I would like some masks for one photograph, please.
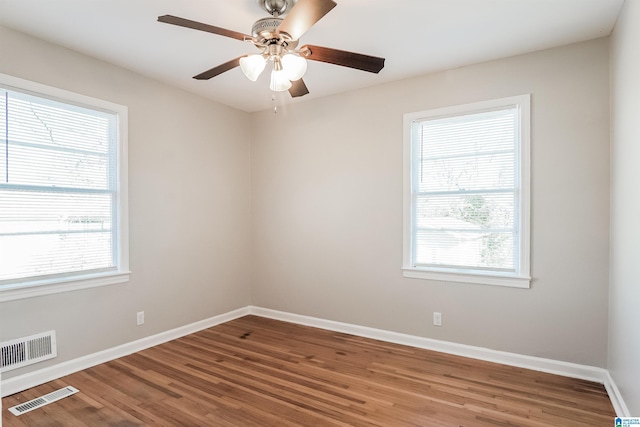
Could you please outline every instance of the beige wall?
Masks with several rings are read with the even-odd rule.
[[[611,115],[612,119],[611,146],[612,173],[611,178],[611,235],[610,318],[608,367],[632,415],[640,414],[640,322],[639,318],[640,296],[640,193],[638,186],[640,178],[640,1],[626,0],[611,39]]]
[[[129,283],[10,302],[0,304],[0,341],[53,329],[57,331],[59,357],[50,361],[3,374],[4,379],[52,364],[59,363],[246,306],[250,303],[250,229],[250,116],[246,114],[142,77],[133,73],[79,54],[0,27],[0,72],[129,106],[129,162],[130,264],[132,275]],[[136,327],[136,311],[145,310],[146,325]]]
[[[266,111],[252,115],[252,199],[253,261],[252,302],[257,306],[482,347],[602,367],[606,366],[608,277],[609,179],[608,39],[597,40],[457,69],[298,104],[276,114]],[[529,290],[403,278],[401,273],[402,227],[402,124],[403,113],[522,94],[532,93],[532,286]],[[432,327],[432,311],[443,312],[443,327]]]

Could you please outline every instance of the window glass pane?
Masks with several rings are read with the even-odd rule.
[[[71,234],[63,233],[23,235],[0,235],[0,256],[3,260],[2,275],[0,279],[5,280],[36,276],[44,276],[63,273],[97,270],[110,267],[112,258],[111,253],[112,237],[109,231],[94,233],[75,233]]]
[[[484,232],[480,230],[447,229],[419,230],[416,234],[417,247],[416,266],[435,266],[456,269],[473,269],[512,272],[514,268],[509,268],[509,261],[513,259],[513,237],[512,233]]]
[[[104,153],[108,153],[110,146],[110,138],[108,130],[110,113],[103,112],[14,91],[9,91],[9,98],[8,107],[11,114],[8,121],[12,140],[26,142],[54,148],[64,148]]]
[[[110,194],[61,193],[29,191],[0,191],[0,234],[8,234],[62,231],[67,232],[82,230],[94,230],[107,231],[111,230],[112,198]]]
[[[40,186],[88,188],[99,189],[109,189],[109,176],[108,172],[109,160],[107,155],[88,152],[76,152],[57,149],[52,149],[20,143],[10,141],[8,148],[10,164],[7,183]]]
[[[515,156],[513,150],[506,152],[498,152],[473,156],[442,158],[423,158],[420,167],[419,186],[417,191],[424,192],[449,191],[466,191],[490,188],[499,189],[513,189],[515,180],[514,161]]]
[[[6,112],[2,106],[0,112],[4,118],[6,133],[8,137],[6,153],[8,157],[7,182],[13,184],[40,185],[108,189],[110,184],[109,156],[112,148],[113,139],[113,115],[15,92],[10,92]]]
[[[492,229],[498,229],[512,232],[514,228],[514,193],[478,193],[467,195],[421,196],[416,198],[416,227],[421,228],[430,228],[439,227],[470,229],[470,228],[487,230]],[[451,227],[446,226],[448,219],[456,220]]]
[[[492,111],[460,115],[451,117],[430,119],[422,122],[421,140],[426,152],[441,156],[458,156],[513,149],[514,125],[517,119],[517,109],[510,108]]]

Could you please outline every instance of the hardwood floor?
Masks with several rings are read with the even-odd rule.
[[[247,316],[80,372],[3,399],[2,421],[4,426],[195,426],[543,426],[613,426],[614,411],[603,386],[599,384],[398,345],[252,316]],[[78,388],[80,393],[16,417],[6,409],[68,385]]]

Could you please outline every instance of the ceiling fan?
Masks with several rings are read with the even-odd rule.
[[[288,90],[292,97],[299,97],[310,93],[302,79],[307,67],[307,60],[319,61],[374,73],[378,73],[384,66],[385,59],[362,54],[313,45],[304,45],[298,48],[299,38],[338,4],[332,0],[257,0],[258,5],[272,16],[255,21],[249,35],[171,15],[159,16],[157,21],[198,30],[253,43],[261,53],[237,57],[193,77],[199,80],[207,80],[239,66],[247,78],[255,82],[269,61],[273,64],[270,83],[270,89],[274,91],[283,91]]]

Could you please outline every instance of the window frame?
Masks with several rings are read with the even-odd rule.
[[[403,141],[403,262],[402,269],[404,277],[421,279],[523,288],[529,288],[531,283],[530,270],[530,146],[531,124],[531,94],[525,94],[516,96],[433,109],[404,114],[403,119],[404,136]],[[517,228],[519,235],[519,270],[514,273],[489,270],[457,269],[416,266],[412,258],[414,231],[413,182],[412,178],[414,157],[413,124],[418,121],[443,117],[461,116],[495,109],[513,107],[517,107],[519,120],[519,144],[516,148],[519,162],[519,173],[516,178],[516,190],[519,194],[516,216],[518,220]]]
[[[64,103],[112,113],[116,115],[117,129],[116,158],[116,206],[115,210],[116,220],[115,224],[116,241],[116,269],[109,271],[67,274],[63,273],[49,277],[29,277],[6,282],[0,285],[0,302],[8,301],[116,284],[128,282],[130,276],[129,265],[128,193],[128,107],[121,105],[8,75],[0,73],[0,87],[9,90],[13,90]]]

